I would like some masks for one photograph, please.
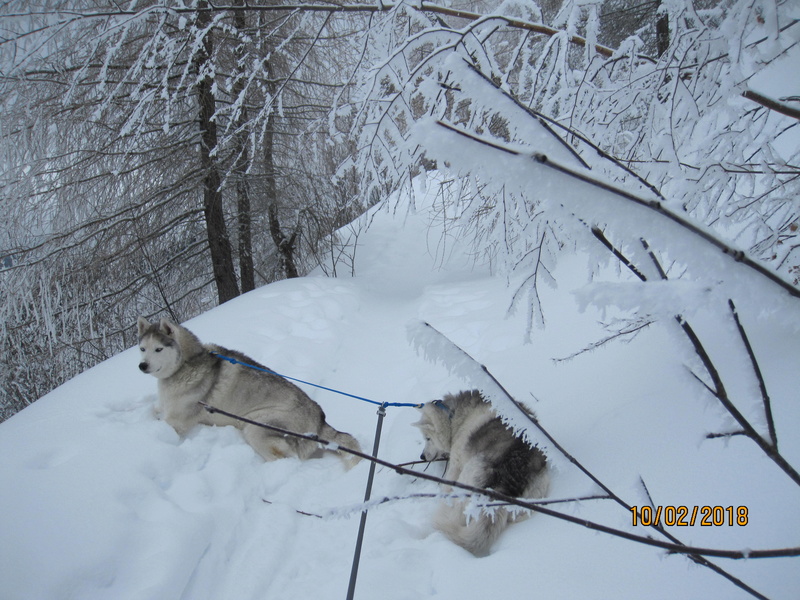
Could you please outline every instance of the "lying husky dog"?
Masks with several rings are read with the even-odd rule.
[[[517,436],[505,425],[477,390],[446,396],[441,400],[425,403],[421,409],[422,417],[415,425],[421,430],[426,442],[421,458],[425,460],[449,459],[443,478],[477,487],[489,488],[510,496],[529,498],[541,498],[546,494],[549,484],[545,456],[538,448],[530,446]],[[491,512],[481,511],[479,515],[467,518],[465,511],[468,499],[456,502],[444,501],[438,508],[434,523],[449,539],[478,556],[486,556],[495,540],[509,524],[526,516],[522,513],[515,515],[505,508],[499,508]]]
[[[215,353],[261,368],[265,368],[244,354],[215,345],[204,345],[187,329],[163,319],[159,324],[152,324],[140,316],[137,323],[141,358],[139,370],[158,379],[158,412],[181,436],[197,424],[212,425],[233,425],[241,429],[247,442],[267,461],[289,456],[306,459],[317,453],[318,443],[284,435],[216,413],[208,413],[198,402],[203,402],[211,406],[248,419],[303,434],[316,434],[323,439],[353,450],[361,450],[358,442],[349,434],[337,431],[327,423],[322,408],[297,387],[282,377],[226,361]],[[348,467],[360,460],[353,455],[337,452]]]

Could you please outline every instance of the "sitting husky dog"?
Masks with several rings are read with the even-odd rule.
[[[289,456],[307,459],[316,454],[318,443],[284,435],[216,413],[208,413],[198,402],[259,422],[304,434],[317,434],[323,439],[353,450],[361,450],[358,442],[349,434],[337,431],[327,423],[322,408],[296,386],[279,376],[232,363],[212,353],[217,353],[260,368],[266,368],[241,353],[213,345],[204,345],[187,329],[163,319],[156,326],[140,316],[137,323],[141,357],[139,370],[158,378],[158,412],[182,436],[196,424],[215,425],[233,425],[242,429],[245,440],[267,461]],[[359,458],[338,452],[347,467],[353,466]]]
[[[449,462],[443,478],[477,487],[489,488],[509,496],[529,498],[541,498],[546,494],[549,484],[545,456],[538,448],[530,446],[517,436],[505,425],[477,390],[446,396],[441,400],[425,403],[421,409],[422,417],[415,425],[421,430],[426,442],[421,458],[427,461],[446,458]],[[446,501],[441,504],[434,520],[435,526],[454,542],[480,557],[488,555],[492,545],[507,525],[526,516],[521,513],[516,516],[503,507],[490,512],[482,511],[479,515],[468,518],[465,514],[466,500],[456,502]]]

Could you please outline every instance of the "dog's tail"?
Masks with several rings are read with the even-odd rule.
[[[347,433],[339,431],[335,429],[327,423],[324,423],[320,433],[320,437],[341,447],[361,452],[361,447],[357,440],[351,435]],[[351,454],[337,450],[337,453],[348,468],[351,468],[361,460],[361,458]]]

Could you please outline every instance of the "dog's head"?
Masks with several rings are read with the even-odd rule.
[[[143,373],[150,374],[160,379],[170,377],[179,369],[182,359],[181,348],[176,338],[177,326],[164,319],[158,324],[152,324],[142,317],[138,318],[137,326],[139,339],[140,359],[139,368]]]
[[[451,416],[450,408],[440,400],[426,403],[420,408],[421,416],[420,420],[412,424],[419,428],[425,440],[425,446],[421,455],[421,459],[427,461],[449,458],[451,446]]]

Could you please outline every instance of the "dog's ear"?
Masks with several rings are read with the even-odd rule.
[[[175,337],[177,326],[165,318],[162,318],[159,326],[161,332],[171,338]]]
[[[137,322],[137,326],[138,336],[141,338],[144,334],[152,325],[143,317],[139,315]]]

